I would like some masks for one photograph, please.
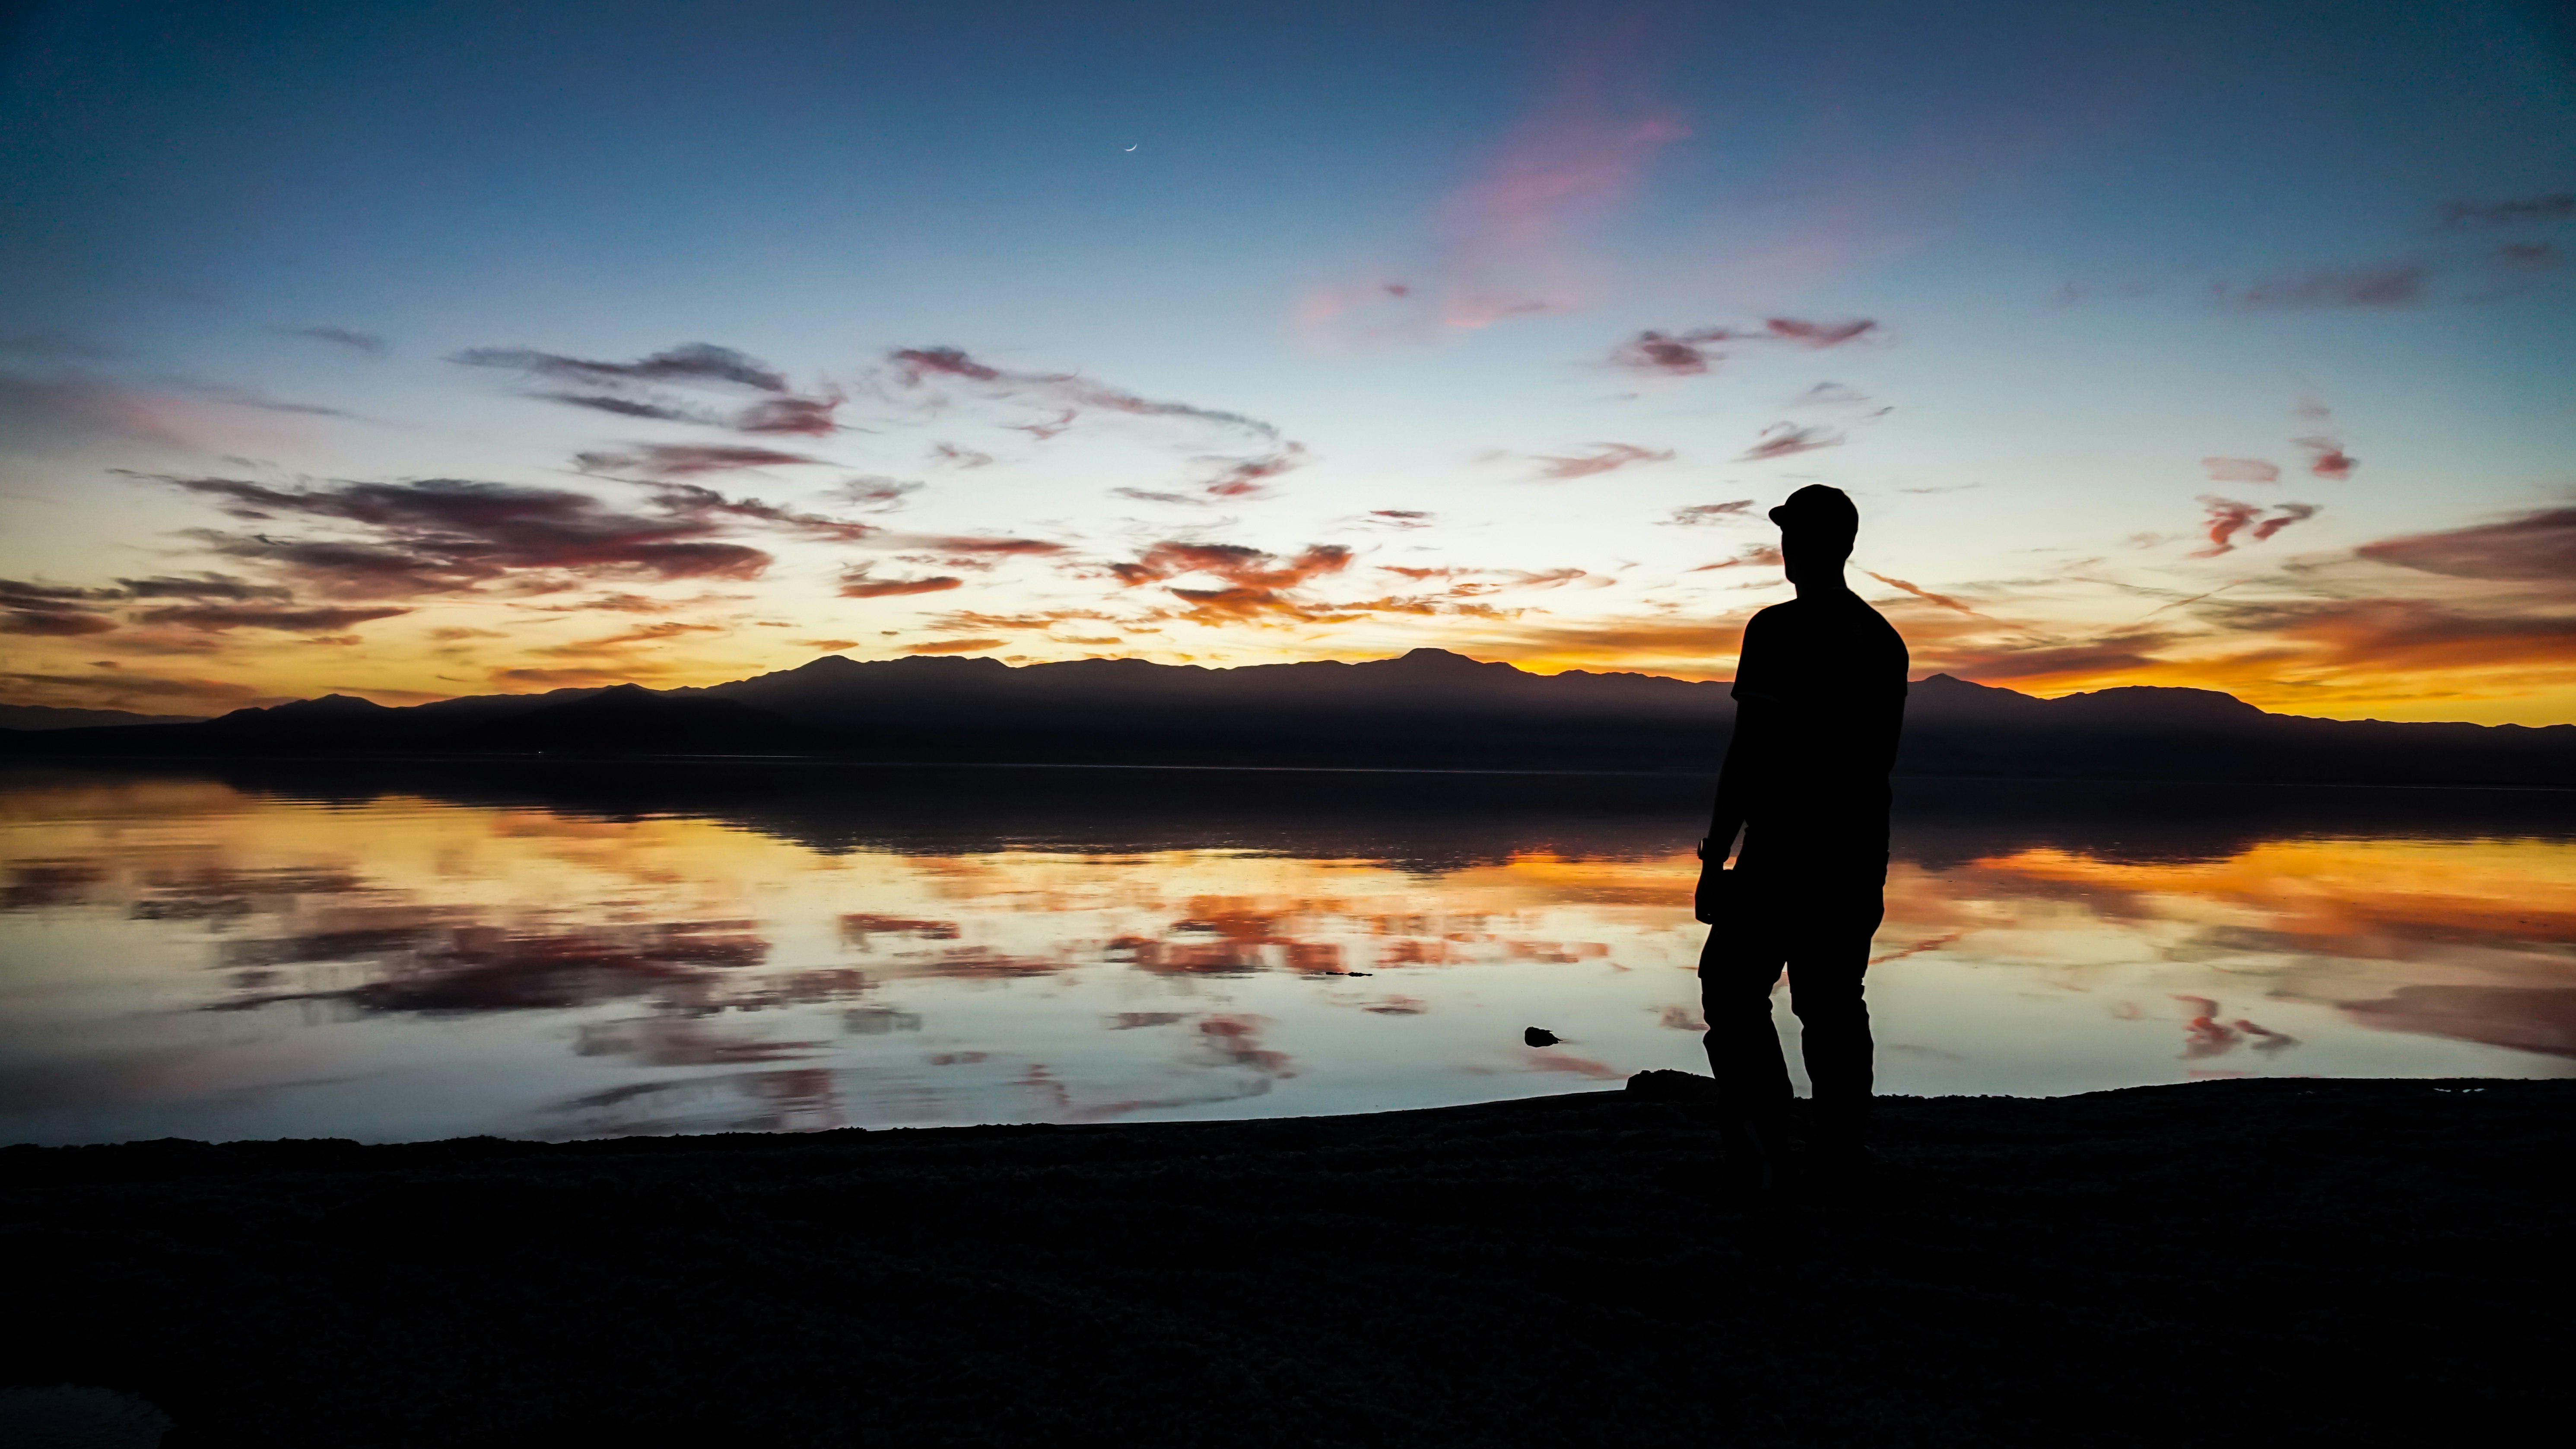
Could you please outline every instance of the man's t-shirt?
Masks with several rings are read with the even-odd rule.
[[[1875,609],[1851,593],[1836,596],[1804,598],[1762,609],[1749,621],[1732,692],[1734,699],[1770,701],[1779,726],[1748,808],[1748,839],[1800,851],[1886,856],[1889,780],[1902,719],[1910,657],[1900,636]]]

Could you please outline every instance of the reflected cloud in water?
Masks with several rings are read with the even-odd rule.
[[[396,1138],[491,1132],[544,1136],[1354,1111],[1596,1087],[1648,1067],[1696,1068],[1696,927],[1687,913],[1703,781],[1630,777],[1453,777],[1130,771],[880,771],[782,766],[616,783],[592,774],[356,767],[327,778],[52,768],[0,773],[0,1134],[14,1140],[321,1135]],[[2556,1075],[2576,1056],[2576,851],[2559,800],[2496,792],[2247,791],[1905,783],[1872,986],[1884,1091],[2069,1091],[2222,1073]],[[1523,1046],[1529,1021],[1558,1029],[1561,1046]]]

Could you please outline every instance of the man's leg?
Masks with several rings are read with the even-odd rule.
[[[1874,881],[1821,893],[1787,952],[1793,1009],[1802,1025],[1802,1053],[1811,1084],[1815,1151],[1820,1159],[1857,1160],[1862,1152],[1874,1075],[1874,1048],[1863,988],[1871,939],[1883,914],[1882,887]]]
[[[1703,1042],[1718,1089],[1721,1130],[1731,1164],[1745,1176],[1748,1185],[1765,1188],[1776,1185],[1784,1136],[1782,1128],[1793,1093],[1772,1016],[1771,993],[1783,966],[1776,939],[1769,932],[1730,922],[1712,929],[1699,966],[1706,1033]]]

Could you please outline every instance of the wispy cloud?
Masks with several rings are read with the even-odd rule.
[[[107,439],[187,452],[216,451],[241,444],[240,414],[216,405],[214,400],[132,387],[83,376],[35,377],[0,371],[0,432],[18,449],[69,448]]]
[[[1435,514],[1426,511],[1407,509],[1373,509],[1357,520],[1362,526],[1403,531],[1419,530],[1434,526],[1438,520]]]
[[[342,632],[358,624],[408,614],[413,610],[401,606],[287,608],[234,604],[199,604],[146,609],[136,615],[138,622],[215,633],[244,628],[299,633]]]
[[[1073,407],[1059,410],[1050,417],[1032,422],[1006,425],[1015,430],[1029,433],[1037,441],[1043,442],[1052,439],[1070,428],[1079,413]]]
[[[2293,502],[2280,505],[2273,515],[2258,522],[2253,528],[2251,536],[2255,542],[2266,541],[2288,526],[2311,518],[2321,511],[2320,505]]]
[[[1766,429],[1760,437],[1737,461],[1764,461],[1838,445],[1844,441],[1842,433],[1820,426],[1800,426],[1783,422]]]
[[[487,347],[462,350],[448,359],[457,364],[517,372],[529,386],[529,396],[623,416],[723,427],[746,433],[828,436],[838,430],[833,415],[844,399],[837,391],[796,393],[784,373],[737,350],[694,342],[629,362],[584,359],[526,348]],[[675,387],[701,391],[748,391],[772,395],[732,410],[667,392]]]
[[[1614,348],[1608,359],[1613,367],[1634,373],[1673,377],[1702,376],[1714,370],[1726,355],[1718,344],[1783,344],[1815,349],[1829,348],[1860,340],[1879,331],[1879,324],[1870,318],[1829,322],[1779,316],[1749,325],[1715,325],[1684,329],[1643,331]],[[1865,400],[1845,387],[1821,383],[1800,401],[1845,403]]]
[[[293,697],[266,692],[235,681],[159,675],[123,668],[101,668],[87,675],[39,672],[11,672],[0,675],[13,686],[12,693],[31,702],[65,702],[88,706],[159,712],[173,708],[225,710],[284,702]]]
[[[1779,567],[1785,564],[1784,556],[1776,546],[1756,544],[1729,558],[1694,568],[1687,572],[1707,572],[1746,566]]]
[[[1988,647],[1944,650],[1927,658],[1918,650],[1917,667],[1930,667],[1978,682],[2030,685],[2067,680],[2088,680],[2121,672],[2152,669],[2166,663],[2156,652],[2184,637],[2171,630],[2132,628],[2069,642],[2024,643],[2016,641]]]
[[[1007,536],[887,534],[878,541],[886,547],[907,548],[957,558],[995,557],[1053,557],[1069,554],[1070,545],[1048,540]]]
[[[1932,591],[1905,580],[1863,569],[1871,578],[1935,605],[1974,617],[1983,617],[1978,610],[1957,598]]]
[[[2233,551],[2235,536],[2249,526],[2262,511],[2260,506],[2213,496],[2205,496],[2200,500],[2207,512],[2203,527],[2209,546],[2194,553],[2193,557],[2214,557]]]
[[[322,342],[372,358],[380,358],[388,354],[390,349],[386,339],[376,334],[330,326],[316,326],[288,330],[288,334]]]
[[[102,602],[120,597],[117,591],[0,580],[0,633],[37,637],[71,637],[113,631],[118,623],[97,606]]]
[[[1185,420],[1279,441],[1282,435],[1276,426],[1245,414],[1173,401],[1154,400],[1071,373],[1049,373],[1009,370],[987,364],[952,346],[895,349],[887,355],[902,386],[916,388],[939,382],[974,386],[991,396],[1035,398],[1078,415],[1085,410],[1099,410],[1131,416]],[[1056,425],[1058,432],[1074,420],[1066,416]]]
[[[2562,257],[2556,244],[2545,242],[2506,242],[2497,246],[2494,253],[2495,259],[2509,268],[2524,272],[2534,272],[2554,267]]]
[[[2394,308],[2414,305],[2424,299],[2431,270],[2423,261],[2404,260],[2349,268],[2318,267],[2261,279],[2240,289],[2221,282],[2212,292],[2224,305],[2243,310],[2289,310],[2335,308]]]
[[[724,633],[724,629],[715,625],[669,620],[634,625],[609,635],[540,647],[529,651],[541,655],[565,658],[611,658],[617,661],[615,668],[636,670],[644,662],[628,657],[638,647],[694,635]]]
[[[1186,606],[1182,616],[1196,622],[1274,624],[1322,621],[1347,612],[1305,596],[1303,589],[1317,578],[1342,572],[1352,559],[1350,550],[1338,545],[1315,545],[1287,558],[1244,545],[1167,540],[1149,547],[1134,561],[1109,564],[1108,573],[1123,585],[1158,584]],[[1176,581],[1200,574],[1219,582],[1220,588],[1188,587]]]
[[[2355,554],[2368,561],[2454,578],[2544,585],[2576,601],[2576,506],[2538,510],[2499,522],[2443,531],[2403,535],[2360,546]]]
[[[2235,537],[2251,528],[2250,541],[2263,542],[2293,524],[2312,517],[2322,510],[2316,505],[2295,502],[2278,505],[2270,518],[2262,518],[2264,506],[2204,495],[2201,500],[2207,513],[2202,527],[2209,546],[2191,554],[2196,558],[2216,557],[2235,551]]]
[[[1828,322],[1773,316],[1765,320],[1764,331],[1772,338],[1813,348],[1829,348],[1857,340],[1878,329],[1875,320],[1862,319]]]
[[[2348,481],[2358,461],[2344,451],[2340,442],[2329,436],[2320,435],[2299,438],[2295,441],[2309,452],[2309,471],[2313,476],[2334,481]]]
[[[930,576],[900,579],[879,579],[871,576],[871,565],[861,564],[846,569],[841,576],[838,592],[842,598],[880,598],[925,594],[953,590],[962,586],[962,579],[952,576]]]
[[[1628,371],[1676,377],[1706,375],[1724,356],[1713,348],[1732,334],[1726,328],[1704,328],[1675,333],[1647,330],[1614,348],[1609,358],[1612,365]]]
[[[976,358],[954,345],[895,349],[887,355],[894,385],[904,391],[935,393],[940,388],[960,388],[984,397],[1034,403],[1051,411],[1041,420],[1010,425],[1043,441],[1065,432],[1087,413],[1098,413],[1183,424],[1196,429],[1258,440],[1263,449],[1255,456],[1200,459],[1216,470],[1197,485],[1202,493],[1213,498],[1241,500],[1267,496],[1267,481],[1303,465],[1307,458],[1304,445],[1284,437],[1277,425],[1241,412],[1148,397],[1074,373],[1007,369]],[[933,456],[954,466],[973,467],[991,464],[992,456],[947,443],[934,444]]]
[[[1534,460],[1542,465],[1539,476],[1549,481],[1562,481],[1603,474],[1633,465],[1673,461],[1677,453],[1670,449],[1657,450],[1627,443],[1598,443],[1591,453],[1566,456],[1537,455]]]
[[[2576,218],[2576,192],[2558,192],[2492,202],[2453,201],[2442,208],[2441,217],[2446,226],[2510,226],[2557,222]]]
[[[1722,503],[1685,506],[1674,510],[1672,516],[1658,522],[1664,526],[1701,526],[1739,521],[1747,516],[1755,501],[1751,499],[1740,499]]]
[[[2308,668],[2436,673],[2504,667],[2546,670],[2565,675],[2576,656],[2576,618],[2563,614],[2472,612],[2430,599],[2364,598],[2238,604],[2223,608],[2218,617],[2231,628],[2277,648],[2283,644],[2304,646]]]
[[[217,554],[266,566],[333,599],[383,599],[470,591],[504,580],[540,589],[565,587],[584,577],[621,575],[659,579],[757,578],[772,560],[763,550],[716,537],[738,515],[704,503],[705,491],[663,488],[653,514],[621,512],[582,492],[452,479],[281,487],[229,478],[156,476],[151,480],[215,501],[232,518],[264,523],[293,518],[337,524],[356,537],[287,538],[268,528],[247,536],[197,529],[189,535]]]
[[[675,347],[630,363],[582,359],[525,348],[476,347],[454,354],[450,360],[464,365],[509,369],[533,376],[601,386],[637,383],[720,384],[770,393],[786,392],[788,384],[784,374],[734,349],[696,342]]]
[[[925,485],[919,482],[905,481],[879,476],[859,476],[848,479],[828,490],[826,496],[837,504],[877,512],[888,512],[901,508],[910,495],[923,489]]]
[[[1269,496],[1267,481],[1302,466],[1307,459],[1303,445],[1291,442],[1277,451],[1262,457],[1207,460],[1219,466],[1216,474],[1202,485],[1202,491],[1212,499],[1241,501]]]
[[[2280,479],[2280,468],[2275,464],[2261,459],[2212,456],[2199,460],[2209,479],[2214,482],[2231,483],[2274,483]]]
[[[736,445],[639,444],[624,452],[598,451],[577,454],[575,464],[583,472],[610,475],[632,474],[655,479],[689,478],[714,473],[782,466],[817,465],[826,460],[765,447]]]
[[[1653,100],[1650,80],[1658,59],[1651,15],[1587,14],[1581,33],[1550,42],[1564,61],[1551,89],[1431,211],[1430,255],[1409,280],[1393,282],[1380,268],[1364,279],[1312,288],[1298,303],[1298,325],[1312,339],[1348,336],[1356,319],[1361,337],[1399,335],[1422,339],[1490,326],[1509,319],[1563,312],[1586,304],[1599,285],[1585,247],[1594,226],[1629,201],[1658,152],[1690,135],[1679,115]]]
[[[283,603],[291,597],[290,591],[275,586],[261,585],[237,577],[209,572],[184,576],[155,576],[141,579],[121,578],[116,581],[126,596],[137,599],[158,598],[217,599],[238,602],[262,601]]]

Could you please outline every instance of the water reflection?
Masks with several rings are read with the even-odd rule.
[[[51,1142],[139,1137],[535,1135],[1346,1111],[1570,1089],[1696,1058],[1689,844],[1705,785],[1681,779],[770,767],[668,771],[644,783],[615,771],[357,767],[317,775],[249,764],[225,772],[22,768],[0,778],[0,1137]],[[1906,784],[1872,981],[1886,1090],[2056,1092],[2223,1073],[2556,1075],[2576,1057],[2576,851],[2563,795]],[[1533,1023],[1565,1039],[1543,1050],[1519,1042]]]

